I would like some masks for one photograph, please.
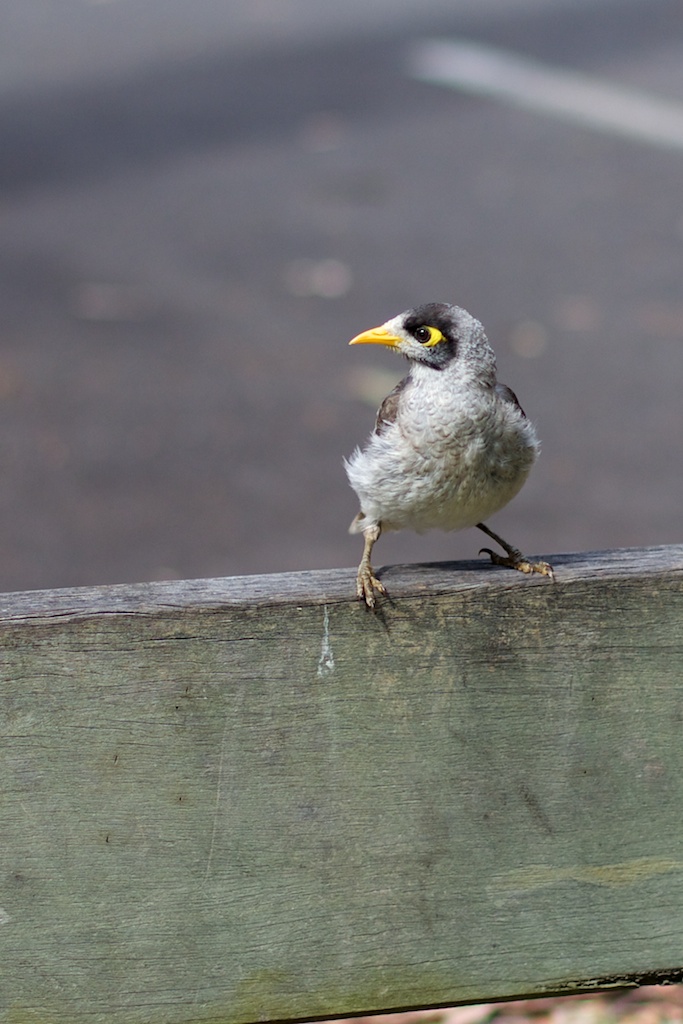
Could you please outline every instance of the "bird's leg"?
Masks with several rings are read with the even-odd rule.
[[[363,530],[364,548],[357,575],[357,595],[359,599],[364,600],[368,607],[374,609],[376,601],[374,591],[386,595],[386,590],[382,583],[375,577],[370,560],[373,547],[381,533],[381,523]]]
[[[526,574],[537,573],[548,576],[554,581],[555,577],[552,566],[545,561],[531,562],[525,557],[520,550],[510,545],[498,535],[483,523],[477,523],[477,528],[481,530],[505,550],[507,557],[501,555],[488,548],[482,548],[479,553],[487,553],[494,564],[512,568],[520,571]]]

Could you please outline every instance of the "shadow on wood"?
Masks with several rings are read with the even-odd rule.
[[[554,993],[681,978],[683,956],[683,547],[553,557],[557,584],[476,563],[386,568],[382,576],[393,598],[376,617],[355,600],[353,570],[17,594],[0,597],[2,783],[0,926],[0,1020],[124,1024],[298,1019]]]

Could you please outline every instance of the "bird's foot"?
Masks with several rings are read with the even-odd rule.
[[[492,563],[498,565],[511,568],[522,572],[526,574],[536,573],[547,576],[554,582],[555,578],[553,567],[548,563],[544,561],[532,562],[525,557],[519,549],[506,547],[507,555],[505,556],[499,554],[488,548],[484,548],[480,549],[479,554],[485,553],[489,555]]]
[[[479,554],[485,553],[489,555],[492,563],[498,565],[518,570],[526,574],[536,573],[547,576],[554,582],[555,578],[554,571],[551,565],[545,561],[532,562],[518,549],[507,542],[483,523],[478,523],[476,526],[502,547],[506,553],[505,557],[487,548],[480,549]]]
[[[372,567],[369,563],[361,563],[357,575],[357,581],[356,590],[358,598],[363,601],[370,609],[374,609],[376,604],[375,591],[386,596],[387,591],[383,584],[375,577]]]

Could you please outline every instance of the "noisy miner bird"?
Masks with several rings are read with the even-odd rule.
[[[443,303],[428,303],[401,313],[380,326],[355,336],[349,344],[380,344],[396,350],[410,360],[410,371],[381,403],[373,433],[364,447],[357,448],[345,464],[349,482],[359,499],[360,511],[350,526],[350,533],[363,533],[364,549],[357,575],[357,596],[373,609],[377,593],[386,594],[385,586],[376,578],[371,563],[372,550],[382,531],[408,529],[421,532],[434,528],[453,531],[475,526],[505,549],[505,556],[483,547],[495,564],[554,578],[552,567],[546,562],[533,562],[487,527],[484,521],[505,506],[521,489],[540,450],[536,432],[510,388],[497,382],[495,356],[480,322],[460,307]]]

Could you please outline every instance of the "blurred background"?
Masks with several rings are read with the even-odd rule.
[[[6,590],[356,565],[362,542],[346,533],[357,507],[341,462],[372,428],[375,406],[406,368],[390,351],[347,348],[348,338],[421,301],[453,301],[481,319],[497,352],[501,379],[512,386],[543,438],[543,456],[522,493],[491,525],[530,554],[681,541],[683,404],[683,132],[677,141],[675,123],[683,114],[683,6],[672,0],[269,0],[2,0],[0,36],[0,589]],[[657,141],[514,104],[514,82],[471,90],[417,76],[425,39],[473,41],[562,72],[582,72],[606,87],[656,97],[672,122]],[[376,563],[474,557],[483,539],[467,533],[383,536]]]

